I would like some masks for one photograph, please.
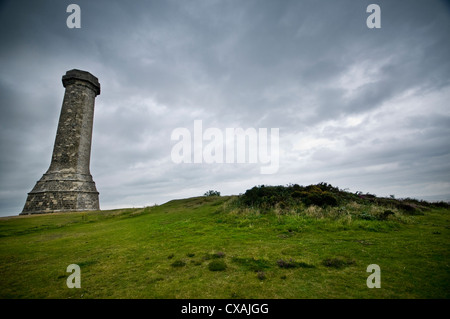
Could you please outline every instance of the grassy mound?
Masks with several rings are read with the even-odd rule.
[[[359,203],[371,203],[399,209],[409,212],[424,209],[436,207],[450,208],[449,204],[444,202],[432,203],[425,201],[408,198],[404,199],[396,199],[393,197],[388,198],[378,197],[370,193],[363,194],[360,192],[352,193],[338,188],[326,183],[320,183],[316,185],[302,186],[295,184],[284,186],[270,186],[260,185],[246,191],[241,197],[241,203],[248,206],[255,206],[261,208],[271,208],[277,205],[285,207],[291,207],[296,206],[302,203],[308,206],[314,205],[323,207],[330,206],[337,206],[352,201]]]
[[[425,211],[434,208],[442,208],[449,209],[450,205],[444,202],[432,203],[409,198],[403,199],[388,198],[378,197],[372,194],[363,194],[360,192],[352,193],[345,191],[326,183],[320,183],[316,185],[302,186],[296,184],[285,186],[256,186],[248,190],[236,200],[236,207],[243,209],[252,209],[261,213],[267,213],[274,212],[278,214],[298,214],[314,207],[319,208],[318,211],[323,212],[329,215],[341,215],[346,212],[350,213],[354,217],[364,219],[372,219],[385,220],[394,215],[414,215],[421,214]],[[351,209],[352,206],[357,209]]]

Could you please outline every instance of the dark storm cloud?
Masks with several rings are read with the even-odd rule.
[[[236,194],[256,184],[335,182],[338,186],[383,193],[392,192],[406,196],[450,194],[449,137],[450,44],[447,39],[450,31],[450,10],[443,1],[377,1],[382,10],[382,29],[369,30],[366,25],[366,8],[372,1],[122,1],[80,1],[82,29],[66,28],[66,6],[75,1],[3,1],[0,6],[0,34],[2,46],[0,53],[1,150],[0,161],[0,214],[15,214],[20,211],[28,192],[48,167],[64,91],[60,78],[68,69],[77,68],[89,71],[99,78],[103,91],[96,101],[91,166],[91,171],[99,189],[102,207],[145,205],[178,197],[193,196],[215,187],[223,193]],[[208,165],[174,164],[170,159],[172,130],[178,127],[193,129],[194,119],[201,119],[205,128],[250,127],[280,128],[280,171],[275,175],[261,176],[257,165],[215,164]]]

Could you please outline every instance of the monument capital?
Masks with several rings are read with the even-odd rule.
[[[65,88],[70,85],[74,84],[78,81],[80,81],[84,82],[90,86],[92,90],[96,93],[96,96],[101,94],[100,93],[100,84],[97,77],[96,77],[90,73],[89,72],[76,69],[72,69],[72,70],[67,71],[65,75],[62,77],[62,81],[63,85]]]

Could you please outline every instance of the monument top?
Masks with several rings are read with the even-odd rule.
[[[100,84],[97,77],[96,77],[90,73],[89,72],[76,69],[72,69],[72,70],[67,71],[65,75],[62,77],[62,81],[64,88],[68,85],[72,84],[77,80],[86,82],[93,86],[92,87],[97,96],[98,95],[100,94]]]

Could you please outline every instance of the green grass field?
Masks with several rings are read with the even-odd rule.
[[[409,215],[398,213],[384,220],[354,218],[352,211],[371,208],[350,202],[338,209],[347,212],[338,217],[314,206],[300,212],[290,214],[270,213],[263,214],[250,210],[237,210],[234,206],[237,197],[213,196],[174,200],[160,206],[131,209],[9,217],[0,219],[0,298],[271,298],[450,298],[449,210],[445,208],[431,208],[420,214]],[[65,270],[69,264],[78,264],[81,269],[81,288],[68,289],[65,281],[70,274]],[[370,274],[365,270],[369,264],[378,264],[381,270],[381,288],[368,289],[365,281]]]

